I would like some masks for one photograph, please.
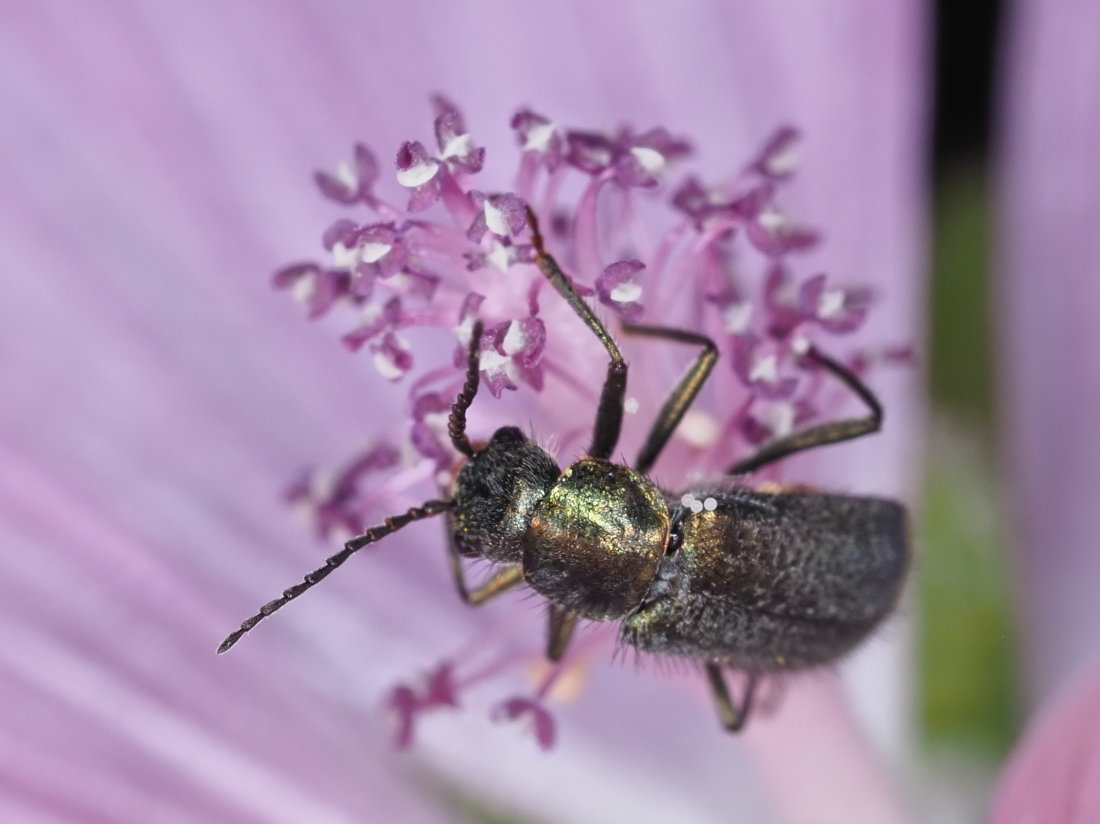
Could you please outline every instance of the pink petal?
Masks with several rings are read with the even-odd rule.
[[[1025,822],[1068,824],[1088,824],[1100,820],[1100,668],[1094,660],[1089,668],[1072,679],[1055,692],[1039,714],[1029,725],[1021,741],[1017,745],[1001,775],[994,796],[989,824],[1013,824]]]
[[[1096,436],[1096,411],[1100,406],[1100,326],[1096,323],[1100,297],[1100,236],[1094,224],[1100,209],[1100,153],[1100,54],[1095,35],[1100,9],[1083,1],[1075,4],[1031,3],[1013,7],[1007,80],[1002,97],[1003,140],[1000,165],[999,268],[1001,376],[1005,412],[1003,433],[1015,516],[1010,532],[1020,550],[1018,579],[1022,594],[1029,693],[1037,700],[1045,696],[1095,648],[1094,633],[1082,629],[1100,626],[1100,604],[1094,584],[1100,577],[1100,554],[1096,551],[1100,520],[1095,493],[1100,441]]]
[[[830,673],[819,673],[791,684],[781,697],[780,709],[771,717],[761,718],[745,731],[746,746],[775,806],[776,820],[784,822],[842,821],[846,824],[899,824],[912,820],[912,812],[904,801],[881,756],[865,738],[857,734],[851,706],[838,679]],[[799,781],[791,781],[791,775],[799,775]]]
[[[7,803],[27,813],[12,819],[219,820],[453,820],[391,751],[378,706],[394,680],[523,607],[496,603],[494,613],[462,610],[446,582],[438,524],[415,526],[347,567],[223,659],[211,651],[226,630],[332,550],[312,544],[280,505],[279,488],[303,463],[339,454],[405,416],[401,396],[269,290],[266,272],[312,243],[334,206],[310,190],[309,170],[345,158],[350,141],[367,137],[378,152],[431,135],[428,93],[446,83],[480,141],[508,144],[508,118],[522,102],[605,128],[621,120],[669,122],[704,146],[712,172],[756,147],[774,125],[794,117],[807,135],[797,212],[829,221],[813,265],[880,285],[885,300],[860,335],[920,342],[920,214],[922,10],[888,3],[854,18],[810,7],[793,16],[774,4],[656,9],[634,18],[628,3],[546,6],[537,26],[512,2],[477,10],[437,3],[356,4],[335,8],[200,3],[139,5],[23,4],[11,9],[0,32],[0,93],[5,135],[0,207],[10,279],[0,309],[5,395],[0,425],[0,502],[5,546],[20,548],[0,555],[0,675],[5,697]],[[736,744],[717,732],[707,707],[659,678],[600,666],[550,759],[470,715],[425,733],[421,757],[433,771],[485,790],[486,799],[556,821],[606,820],[624,814],[702,821],[763,820],[763,805]],[[920,444],[916,375],[898,372],[876,385],[892,415],[883,437],[799,463],[801,477],[887,494],[904,493]],[[852,665],[880,675],[853,700],[879,740],[902,747],[899,646],[882,643]],[[821,762],[761,760],[794,784],[822,771]],[[375,195],[403,205],[405,193],[384,173]],[[841,715],[842,730],[822,727],[817,745],[859,732]],[[532,60],[556,52],[569,43],[569,60]],[[395,28],[419,37],[414,55]],[[842,112],[835,98],[859,86]]]

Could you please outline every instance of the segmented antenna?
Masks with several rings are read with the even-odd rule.
[[[464,385],[460,393],[452,405],[448,421],[448,432],[452,443],[456,450],[468,457],[473,457],[475,452],[466,434],[466,413],[478,392],[480,376],[480,345],[483,332],[482,322],[478,319],[473,326],[467,354],[467,372]]]
[[[246,620],[222,642],[217,651],[220,655],[228,650],[258,623],[321,581],[360,549],[385,537],[409,524],[454,509],[454,501],[429,500],[420,506],[410,508],[405,514],[387,517],[382,525],[370,527],[362,534],[348,541],[342,550],[326,560],[325,565],[307,574],[302,582],[286,589],[281,596],[263,605],[257,613]]]

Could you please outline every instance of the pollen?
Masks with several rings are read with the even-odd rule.
[[[666,161],[664,155],[655,149],[642,146],[634,147],[630,150],[634,158],[639,164],[644,169],[651,174],[656,174],[663,170]]]
[[[786,227],[789,223],[789,219],[781,213],[773,209],[768,209],[760,214],[758,218],[759,223],[767,230],[774,232],[778,231]]]
[[[844,308],[846,297],[844,291],[840,289],[829,289],[822,292],[818,302],[818,311],[819,315],[825,318],[830,318],[839,314]]]
[[[295,282],[292,288],[292,295],[297,302],[304,303],[309,303],[317,292],[317,283],[316,279],[307,277],[302,277]]]
[[[333,245],[331,252],[333,266],[338,269],[351,270],[362,260],[362,250],[357,247],[351,247],[345,246],[343,242],[338,242]]]
[[[778,360],[775,354],[769,354],[757,359],[753,365],[750,374],[750,380],[757,381],[775,381],[778,377]]]
[[[791,173],[798,167],[799,157],[798,151],[793,145],[789,145],[772,155],[765,163],[765,168],[768,173],[774,176],[779,177],[785,176]]]
[[[439,164],[434,161],[424,161],[398,171],[396,176],[399,184],[407,188],[415,188],[425,185],[435,177],[439,170]]]
[[[642,287],[634,283],[624,283],[611,290],[610,294],[611,300],[621,303],[636,301],[642,295]]]
[[[773,437],[782,437],[793,431],[795,423],[796,411],[790,403],[775,403],[766,407],[763,416],[772,433]]]
[[[501,236],[506,236],[509,232],[509,226],[506,214],[490,200],[486,200],[484,207],[485,218],[488,229],[495,234]]]
[[[556,129],[553,123],[549,122],[534,125],[528,132],[523,147],[524,149],[530,151],[542,151],[548,148],[551,140],[556,133]]]
[[[350,189],[358,184],[358,177],[355,169],[351,162],[346,160],[340,162],[337,167],[335,174],[336,179]]]
[[[507,272],[513,262],[509,247],[507,247],[498,240],[494,239],[491,243],[490,251],[486,255],[487,262],[495,269],[502,272]]]
[[[681,505],[690,510],[692,513],[697,514],[704,511],[705,505],[704,501],[699,500],[691,493],[685,493],[680,500]]]
[[[501,344],[501,348],[506,355],[514,355],[523,350],[526,342],[526,338],[521,324],[513,321],[509,326]]]
[[[376,368],[383,377],[390,380],[397,380],[403,376],[404,372],[397,361],[392,354],[383,350],[378,350],[373,355],[373,361]]]
[[[461,134],[451,138],[442,149],[441,154],[442,158],[451,158],[465,155],[472,149],[472,140],[470,134]]]
[[[367,242],[363,244],[361,251],[361,260],[366,263],[376,263],[388,254],[393,248],[393,244],[374,242]]]
[[[742,301],[730,305],[723,314],[725,331],[732,334],[743,334],[748,330],[751,322],[753,306],[749,301]]]
[[[692,409],[685,414],[676,432],[677,436],[693,447],[700,449],[706,449],[716,445],[721,433],[721,422],[713,415],[703,410]]]

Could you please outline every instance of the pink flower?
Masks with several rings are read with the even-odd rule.
[[[992,805],[989,824],[1013,824],[1027,822],[1038,824],[1088,824],[1100,819],[1100,668],[1094,660],[1091,666],[1060,687],[1040,713],[1031,722],[1000,776]]]
[[[1100,553],[1096,549],[1100,513],[1095,504],[1096,473],[1100,460],[1100,438],[1095,437],[1095,410],[1100,407],[1100,333],[1095,314],[1100,302],[1100,237],[1092,225],[1100,207],[1100,161],[1095,140],[1100,131],[1100,86],[1092,69],[1100,60],[1100,49],[1086,30],[1100,18],[1093,4],[1021,4],[1010,19],[1010,59],[1002,97],[998,250],[1001,370],[1005,411],[1003,444],[1008,464],[1014,535],[1021,551],[1018,563],[1028,691],[1034,701],[1050,694],[1059,682],[1098,650],[1092,627],[1100,625],[1100,603],[1093,584],[1100,579]]]
[[[548,294],[529,296],[530,278],[504,278],[523,262],[506,190],[521,198],[539,175],[592,175],[575,207],[567,272],[590,286],[628,244],[647,265],[629,281],[645,290],[666,283],[660,235],[609,239],[594,218],[608,199],[672,196],[668,175],[685,162],[682,132],[701,153],[693,168],[705,189],[753,173],[768,183],[741,199],[720,191],[705,214],[684,211],[682,244],[726,218],[760,223],[754,254],[806,256],[793,271],[800,280],[822,272],[871,287],[877,301],[842,356],[873,342],[919,342],[921,12],[884,7],[853,20],[806,8],[795,18],[767,3],[736,15],[719,8],[698,18],[670,9],[642,16],[629,4],[547,8],[536,23],[505,2],[476,12],[424,3],[326,10],[192,4],[110,9],[29,5],[9,15],[0,37],[0,105],[5,113],[2,209],[11,282],[0,309],[5,374],[0,509],[8,551],[2,555],[5,789],[0,802],[10,820],[440,821],[454,818],[418,776],[439,775],[483,800],[552,820],[773,818],[896,821],[903,816],[864,732],[894,756],[903,750],[899,625],[885,631],[848,669],[855,720],[830,675],[791,685],[782,710],[737,742],[721,734],[695,680],[616,666],[602,652],[556,678],[542,701],[527,673],[514,667],[480,678],[503,661],[528,661],[541,636],[537,610],[515,601],[464,611],[447,584],[439,524],[414,526],[335,575],[229,656],[216,659],[211,648],[237,620],[321,558],[352,515],[388,514],[420,499],[446,461],[435,436],[443,389],[420,380],[436,367],[446,385],[467,294],[454,295],[405,222],[408,207],[485,220],[468,278],[496,279],[481,305],[503,400],[481,397],[471,419],[482,433],[501,421],[545,420],[564,451],[592,392],[583,372],[574,398],[549,401],[550,366],[593,362],[591,342],[555,332],[572,320]],[[891,418],[882,437],[788,464],[785,476],[899,497],[906,493],[919,418],[915,375],[885,368],[873,374]],[[462,712],[438,712],[418,727],[411,757],[394,755],[385,711],[450,701],[437,679],[439,658],[455,658],[471,669],[454,674],[495,688],[461,694]],[[789,148],[769,131],[794,119],[805,136],[801,171],[753,152]],[[774,193],[782,213],[823,226],[823,241],[811,250],[759,208]],[[678,442],[656,473],[674,484],[699,446]],[[382,447],[395,426],[421,461],[391,466]],[[649,394],[667,386],[685,353],[657,355]],[[310,252],[276,278],[319,322],[311,325],[262,276]],[[813,67],[822,61],[853,104],[842,117]],[[822,764],[800,754],[844,752],[827,770],[843,793],[819,795]],[[555,750],[547,756],[521,730],[526,722],[546,741],[545,708],[557,719]],[[278,500],[285,484],[315,522],[298,526]],[[429,678],[386,706],[394,687],[419,670]],[[326,201],[306,197],[310,170],[326,157],[333,163],[314,179]],[[720,391],[746,396],[727,357]],[[568,139],[570,125],[608,141]],[[463,200],[474,176],[484,201]],[[519,163],[496,162],[521,141]],[[443,87],[456,101],[424,102]],[[310,549],[310,528],[330,536]],[[663,303],[637,299],[647,313]]]
[[[1008,24],[1007,74],[1002,89],[998,203],[999,328],[1004,417],[1003,438],[1012,517],[1007,529],[1018,549],[1017,576],[1024,639],[1023,686],[1030,704],[1038,707],[997,782],[989,819],[990,823],[1082,824],[1100,819],[1100,672],[1095,628],[1100,624],[1096,582],[1100,577],[1096,469],[1100,459],[1095,410],[1100,406],[1100,339],[1095,315],[1100,302],[1100,239],[1093,225],[1100,206],[1100,156],[1095,149],[1100,128],[1100,48],[1091,34],[1100,18],[1094,5],[1086,3],[1035,3],[1014,5]]]

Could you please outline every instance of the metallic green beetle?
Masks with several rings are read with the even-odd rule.
[[[621,429],[628,370],[618,346],[546,250],[533,213],[528,212],[539,269],[601,342],[610,357],[588,454],[561,470],[550,455],[515,427],[502,427],[479,449],[466,436],[466,414],[478,391],[481,325],[476,323],[468,350],[466,382],[451,409],[449,431],[452,444],[465,458],[448,499],[427,501],[348,541],[343,549],[240,625],[218,648],[224,653],[257,623],[322,580],[358,550],[415,521],[445,513],[450,520],[452,569],[457,590],[466,604],[479,605],[518,585],[527,584],[550,602],[548,657],[557,660],[565,653],[578,620],[620,621],[621,641],[640,650],[697,660],[704,666],[723,726],[734,732],[744,726],[759,678],[767,674],[824,665],[839,659],[869,635],[892,611],[904,582],[909,557],[905,508],[892,500],[821,493],[802,488],[753,489],[728,482],[675,494],[661,489],[646,476],[715,365],[718,350],[709,337],[678,329],[624,323],[626,333],[701,346],[701,351],[662,408],[632,468],[610,462]],[[870,434],[880,429],[883,415],[879,402],[856,374],[812,347],[805,357],[838,378],[868,406],[868,416],[820,424],[777,439],[729,469],[729,476],[743,475],[793,453]],[[486,583],[470,591],[465,582],[461,558],[481,558],[503,566]],[[723,675],[725,668],[747,673],[747,687],[735,707]]]

